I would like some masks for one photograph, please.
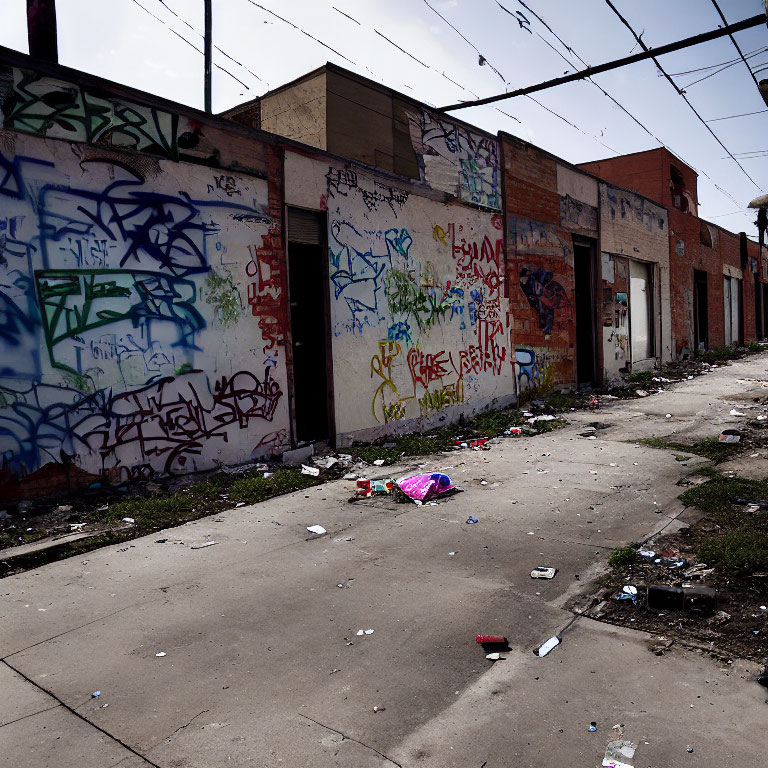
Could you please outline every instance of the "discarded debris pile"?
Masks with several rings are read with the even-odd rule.
[[[605,588],[598,604],[586,612],[593,618],[649,632],[664,639],[666,645],[650,649],[661,655],[677,640],[698,647],[705,648],[718,658],[726,658],[731,655],[763,662],[768,658],[768,572],[734,573],[697,560],[696,551],[700,541],[699,535],[687,527],[679,532],[642,547],[616,550],[611,562],[613,567],[601,581]]]

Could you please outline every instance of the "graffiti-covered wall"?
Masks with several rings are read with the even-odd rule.
[[[69,485],[84,485],[103,475],[123,479],[212,467],[216,462],[235,463],[282,447],[289,441],[282,312],[274,308],[284,282],[274,256],[267,181],[146,155],[0,131],[0,497],[28,496],[57,489],[51,478],[64,474]],[[73,138],[81,138],[82,126],[58,109],[57,135],[72,128]],[[3,101],[5,124],[20,120],[18,96]],[[79,104],[91,120],[94,109]],[[37,127],[54,125],[50,116]]]
[[[422,109],[406,112],[409,123],[412,144],[419,163],[422,181],[434,189],[450,193],[463,201],[497,210],[501,210],[501,179],[498,140],[467,128],[447,118]]]
[[[328,210],[329,282],[337,433],[341,440],[371,436],[458,417],[489,406],[510,403],[514,396],[513,362],[510,345],[510,322],[504,290],[503,232],[500,216],[464,206],[427,198],[398,183],[352,166],[289,154],[286,158],[286,199],[289,204]]]
[[[602,286],[601,316],[605,378],[609,381],[636,369],[652,366],[657,358],[664,362],[672,360],[670,298],[669,230],[667,209],[627,190],[605,183],[600,183],[601,266]],[[650,310],[654,347],[654,358],[649,361],[636,345],[632,348],[631,285],[630,274],[631,260],[649,265],[653,279]],[[634,305],[635,310],[643,306],[636,301]]]

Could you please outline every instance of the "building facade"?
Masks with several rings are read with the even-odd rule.
[[[756,244],[696,219],[695,180],[684,167],[675,176],[661,155],[636,166],[579,167],[512,136],[490,134],[331,64],[222,116],[212,116],[71,70],[0,49],[0,498],[11,500],[93,485],[208,469],[280,453],[305,442],[326,441],[336,446],[429,428],[551,388],[606,384],[702,346],[754,338],[765,306],[752,284],[768,277],[768,266],[757,259]]]
[[[716,347],[754,341],[765,337],[765,287],[757,244],[698,217],[697,173],[664,148],[652,150],[579,165],[610,182],[621,184],[651,198],[667,208],[669,219],[668,235],[669,239],[672,342],[675,358],[686,358],[697,352]]]

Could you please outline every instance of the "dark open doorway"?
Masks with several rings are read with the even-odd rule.
[[[595,330],[594,271],[595,249],[589,240],[578,240],[574,239],[575,318],[576,322],[577,381],[579,385],[596,383],[597,369]]]
[[[325,239],[325,215],[318,212],[288,208],[288,268],[292,346],[295,436],[297,443],[323,441],[332,438],[329,377],[328,326],[328,272]]]
[[[708,304],[707,281],[707,272],[702,270],[694,270],[694,300],[693,304],[694,314],[694,353],[708,350]]]

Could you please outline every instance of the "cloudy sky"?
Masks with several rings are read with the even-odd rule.
[[[603,0],[316,0],[214,0],[215,65],[214,83],[214,111],[224,110],[330,61],[374,79],[437,107],[518,88],[636,52],[636,40]],[[660,62],[743,168],[735,163],[650,60],[595,77],[596,84],[581,81],[535,94],[536,102],[523,96],[491,106],[460,110],[453,114],[493,132],[504,129],[575,163],[653,148],[662,143],[699,172],[700,215],[734,231],[757,232],[745,204],[768,189],[768,112],[747,69],[728,37],[660,58]],[[202,106],[202,50],[203,0],[57,0],[61,63],[197,107]],[[715,28],[722,23],[712,0],[613,0],[614,5],[651,48]],[[2,0],[3,22],[0,26],[0,44],[26,52],[25,0]],[[735,35],[753,70],[768,66],[768,28],[762,26]],[[763,12],[763,0],[717,0],[729,23]],[[489,63],[479,67],[479,52]],[[757,78],[768,77],[768,67]]]

